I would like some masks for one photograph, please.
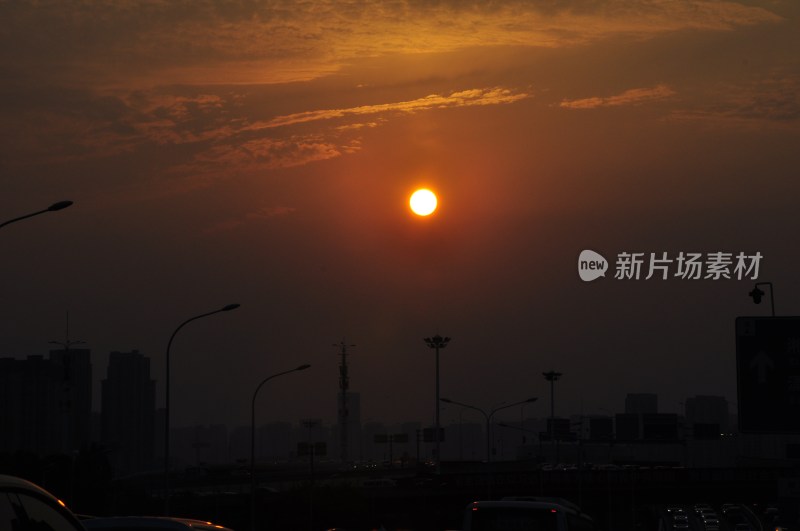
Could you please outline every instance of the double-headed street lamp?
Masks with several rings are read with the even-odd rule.
[[[445,348],[451,339],[450,337],[442,337],[438,334],[430,338],[423,338],[429,348],[435,349],[435,431],[436,467],[436,473],[441,474],[441,468],[440,443],[441,442],[440,429],[440,408],[439,385],[439,350]]]
[[[458,405],[460,406],[478,411],[483,414],[486,420],[487,444],[487,463],[491,463],[491,420],[495,413],[501,410],[523,404],[530,403],[537,401],[539,397],[533,397],[531,398],[495,408],[488,413],[484,410],[480,408],[445,398],[440,398],[441,402]]]
[[[255,404],[257,395],[262,386],[272,379],[290,373],[304,370],[309,368],[310,364],[303,364],[293,369],[278,373],[270,376],[261,381],[254,391],[251,408],[251,454],[250,465],[251,487],[251,531],[255,531],[255,490],[256,486],[255,473]]]
[[[12,219],[2,223],[0,223],[0,228],[15,222],[23,220],[31,217],[50,212],[61,210],[66,208],[72,205],[74,203],[71,201],[60,201],[53,204],[45,209]]]
[[[560,379],[563,374],[552,370],[551,371],[542,373],[546,381],[550,381],[551,393],[551,408],[550,423],[551,425],[548,431],[552,434],[554,419],[554,383]]]
[[[241,306],[238,304],[229,304],[224,307],[214,311],[202,314],[189,318],[178,326],[172,334],[169,340],[166,351],[165,391],[165,412],[164,457],[165,505],[165,515],[169,517],[169,500],[170,496],[169,477],[169,450],[170,416],[170,348],[176,334],[187,324],[198,319],[213,315],[219,313],[234,310]]]

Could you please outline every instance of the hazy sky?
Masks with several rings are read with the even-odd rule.
[[[658,392],[661,410],[677,412],[686,396],[714,394],[736,401],[734,317],[768,314],[769,304],[755,306],[747,295],[754,280],[677,278],[640,280],[614,279],[617,253],[762,253],[758,280],[774,282],[778,314],[799,314],[797,217],[800,188],[800,8],[795,0],[351,1],[64,1],[0,2],[0,222],[69,198],[74,207],[6,226],[0,235],[0,357],[47,353],[49,340],[64,340],[65,313],[70,311],[71,337],[92,347],[96,380],[104,376],[108,351],[137,349],[150,357],[162,405],[164,353],[170,334],[184,319],[236,302],[242,308],[193,323],[182,330],[172,346],[173,424],[246,423],[253,389],[263,377],[308,362],[312,369],[273,381],[259,395],[262,421],[306,417],[335,421],[338,359],[333,342],[352,342],[351,388],[362,393],[362,420],[433,420],[434,357],[421,338],[438,333],[454,338],[441,355],[441,396],[483,407],[539,396],[526,415],[546,416],[550,391],[540,373],[552,368],[566,374],[557,385],[557,414],[621,411],[627,392]],[[584,283],[577,274],[578,255],[585,249],[597,250],[611,262],[607,277]],[[407,209],[408,194],[423,184],[439,193],[440,208],[431,218],[416,218]],[[443,420],[459,415],[451,406]]]

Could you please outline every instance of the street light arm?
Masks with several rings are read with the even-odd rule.
[[[518,405],[535,402],[539,398],[530,398],[526,400],[519,401],[514,403],[502,406],[492,410],[488,417],[490,420],[494,414],[501,410],[513,407]]]
[[[516,430],[529,433],[537,433],[536,431],[521,427],[512,425],[505,423],[497,423],[497,426]]]
[[[0,228],[1,228],[12,223],[19,221],[38,215],[48,212],[48,210],[47,209],[39,211],[12,219],[0,224]]]
[[[49,212],[60,210],[68,207],[73,204],[72,201],[61,201],[56,203],[45,209],[32,213],[9,220],[0,224],[0,228],[15,222],[19,221],[35,216]]]
[[[458,405],[462,407],[475,410],[480,412],[486,419],[488,423],[490,417],[484,410],[475,406],[470,405],[444,398],[443,397],[440,401],[453,404]]]
[[[270,376],[261,381],[255,390],[252,400],[253,407],[254,407],[256,398],[258,393],[262,386],[272,379],[289,373],[304,370],[310,367],[307,363],[296,368],[281,372]]]
[[[229,304],[222,308],[209,312],[192,317],[188,319],[179,325],[175,330],[171,336],[168,343],[167,350],[167,355],[169,352],[172,341],[177,334],[184,326],[193,321],[202,318],[218,313],[234,310],[240,306],[239,304]]]

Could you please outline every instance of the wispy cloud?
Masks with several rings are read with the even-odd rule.
[[[800,77],[794,74],[774,73],[749,84],[719,86],[705,96],[712,101],[699,108],[687,108],[674,111],[668,119],[675,121],[693,121],[711,124],[736,125],[743,127],[761,127],[765,126],[797,128],[800,121]]]
[[[509,104],[531,96],[526,93],[515,93],[508,89],[497,87],[493,88],[464,90],[446,95],[433,94],[413,100],[340,109],[315,110],[276,117],[266,122],[254,124],[249,128],[254,130],[279,127],[321,120],[385,113],[413,113],[426,110],[485,105]]]
[[[228,174],[233,167],[238,172],[247,173],[293,167],[340,156],[345,152],[351,152],[358,149],[358,145],[341,146],[321,135],[294,135],[284,138],[258,138],[240,142],[233,141],[221,143],[201,150],[193,156],[191,160],[174,166],[170,169],[170,173],[177,175],[190,175],[196,178],[201,175],[210,176]]]
[[[42,96],[43,104],[38,100],[26,104],[24,97],[16,98],[20,105],[4,116],[4,128],[17,133],[2,146],[2,151],[25,154],[24,161],[77,161],[136,153],[158,152],[166,166],[160,173],[170,179],[181,181],[180,176],[189,174],[195,186],[203,186],[214,178],[230,172],[259,172],[293,167],[334,158],[360,151],[360,135],[400,115],[466,107],[510,104],[531,96],[527,93],[501,87],[469,89],[400,101],[342,108],[323,109],[275,116],[266,120],[252,121],[254,110],[264,113],[247,98],[258,101],[262,92],[210,88],[169,87],[150,90],[139,90],[100,97],[86,89],[62,105]],[[176,189],[184,190],[188,181]]]
[[[195,154],[192,159],[172,168],[171,173],[189,175],[198,183],[197,175],[211,176],[228,172],[233,168],[245,172],[264,171],[303,165],[358,152],[361,147],[359,133],[363,128],[373,128],[385,123],[394,115],[410,114],[441,109],[508,104],[530,97],[530,94],[499,87],[455,91],[447,95],[434,94],[410,100],[345,108],[316,110],[277,116],[269,120],[252,123],[226,122],[216,129],[208,128],[201,132],[182,131],[178,124],[192,124],[193,120],[183,117],[172,125],[164,122],[163,129],[150,125],[142,131],[158,142],[168,141],[179,143],[189,140],[199,142],[213,137],[213,144]],[[163,110],[159,114],[182,115],[182,112]],[[372,117],[368,122],[361,121],[366,116]],[[175,105],[183,106],[183,101],[176,101]],[[302,133],[297,130],[302,124]],[[347,123],[355,118],[355,122]]]
[[[627,90],[620,94],[607,97],[594,97],[571,100],[564,100],[558,105],[563,108],[574,109],[592,109],[600,107],[611,107],[631,105],[638,105],[654,101],[665,99],[675,95],[675,91],[665,85],[656,85],[658,86],[647,88],[638,88]]]

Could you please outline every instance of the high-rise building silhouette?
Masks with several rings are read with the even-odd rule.
[[[227,461],[228,455],[228,431],[225,425],[215,424],[217,425],[197,425],[171,428],[171,460],[174,459],[174,466],[178,469],[184,468],[201,467],[220,464]]]
[[[28,356],[24,361],[8,358],[0,359],[0,450],[10,452],[25,450],[41,455],[60,453],[72,455],[91,442],[91,426],[92,374],[89,349],[64,349],[52,351],[48,360],[40,356]]]
[[[294,453],[296,449],[296,436],[293,432],[294,428],[290,422],[276,421],[257,426],[256,431],[256,458],[262,460],[270,460],[281,459]],[[306,440],[304,431],[302,440]]]
[[[613,439],[613,421],[611,417],[593,417],[589,419],[589,438],[596,441]]]
[[[658,413],[658,402],[656,394],[646,393],[630,393],[626,395],[625,404],[625,414],[651,414]]]
[[[60,451],[60,445],[55,445],[59,439],[57,419],[57,391],[55,383],[59,381],[60,370],[42,356],[30,356],[24,360],[9,358],[0,359],[0,450],[7,452],[26,450],[41,455]]]
[[[676,414],[660,413],[645,413],[641,415],[642,427],[642,438],[645,440],[677,440],[678,436],[678,418]]]
[[[126,474],[142,471],[154,466],[155,426],[155,381],[150,378],[150,360],[135,350],[131,352],[110,352],[106,379],[102,381],[101,435],[103,443],[110,449],[109,458],[117,474]]]
[[[699,395],[686,399],[685,407],[685,416],[687,426],[694,431],[698,431],[703,432],[708,430],[710,435],[716,432],[717,438],[720,433],[727,433],[729,430],[729,414],[727,401],[724,397],[716,396]]]
[[[615,439],[619,441],[627,441],[638,440],[640,437],[640,414],[634,413],[627,413],[621,414],[619,413],[615,415]]]
[[[58,369],[56,388],[58,393],[58,418],[61,448],[62,453],[72,453],[80,450],[82,446],[91,443],[92,393],[92,371],[90,353],[89,349],[64,348],[50,351],[50,360]]]

